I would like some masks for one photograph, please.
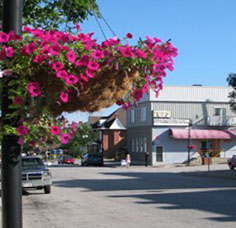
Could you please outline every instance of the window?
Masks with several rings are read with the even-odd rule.
[[[136,110],[132,109],[130,111],[130,122],[133,123],[135,122],[135,111]]]
[[[146,120],[146,107],[141,107],[141,122],[145,122]]]
[[[132,148],[132,152],[136,151],[135,150],[135,139],[133,138],[131,138]]]
[[[140,147],[140,152],[143,152],[143,138],[141,138],[139,139],[140,145],[139,143]]]
[[[136,152],[139,152],[139,141],[137,137],[136,140]]]
[[[147,152],[147,138],[145,136],[143,143],[144,151],[142,152]]]

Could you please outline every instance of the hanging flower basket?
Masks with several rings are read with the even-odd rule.
[[[157,38],[151,38],[147,37],[144,41],[140,40],[136,46],[131,46],[128,40],[133,36],[128,33],[123,43],[118,38],[111,38],[99,44],[92,37],[93,34],[85,34],[78,31],[77,35],[55,31],[47,31],[25,27],[24,32],[22,36],[16,36],[11,31],[8,35],[0,31],[0,44],[1,42],[0,54],[1,68],[5,70],[5,77],[15,77],[8,85],[11,88],[9,96],[13,102],[13,107],[16,113],[21,116],[21,123],[25,121],[32,123],[39,120],[42,116],[54,116],[54,118],[65,112],[83,111],[92,112],[108,107],[116,103],[127,109],[134,102],[139,101],[145,92],[151,87],[158,93],[162,88],[162,77],[166,76],[166,69],[173,70],[173,59],[177,54],[177,50],[168,42],[163,43]]]

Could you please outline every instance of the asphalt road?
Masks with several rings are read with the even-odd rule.
[[[23,212],[24,228],[109,228],[182,228],[207,228],[211,227],[218,228],[227,228],[236,227],[236,182],[235,175],[236,171],[230,171],[226,166],[212,167],[213,171],[209,174],[206,167],[164,167],[160,168],[144,167],[132,167],[128,169],[119,167],[75,167],[62,166],[50,168],[53,174],[53,185],[51,195],[46,195],[41,191],[29,191],[23,198]],[[219,172],[231,174],[231,178],[216,178],[213,174]],[[216,170],[222,168],[226,170]]]

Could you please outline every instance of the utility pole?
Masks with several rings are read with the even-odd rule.
[[[189,119],[188,134],[188,162],[187,160],[188,164],[189,167],[190,163],[190,155],[191,147],[190,149],[191,139],[191,133],[192,121],[193,120]]]
[[[2,142],[2,158],[1,179],[2,189],[1,193],[2,199],[2,228],[22,228],[22,193],[21,170],[21,150],[20,146],[17,142],[19,138],[15,135],[4,135]],[[3,0],[3,16],[2,20],[3,22],[2,26],[5,33],[12,31],[16,34],[20,35],[22,27],[23,0]],[[13,119],[6,119],[7,115],[12,113],[15,110],[8,108],[11,103],[8,97],[8,83],[12,80],[17,80],[9,77],[8,78],[4,77],[2,79],[3,88],[2,95],[2,112],[3,128],[7,125],[14,127],[16,127],[18,123],[17,118]]]

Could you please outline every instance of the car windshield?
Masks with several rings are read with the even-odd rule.
[[[22,162],[22,166],[23,168],[30,167],[44,166],[44,165],[43,161],[39,158],[26,158],[24,159],[23,157]]]

